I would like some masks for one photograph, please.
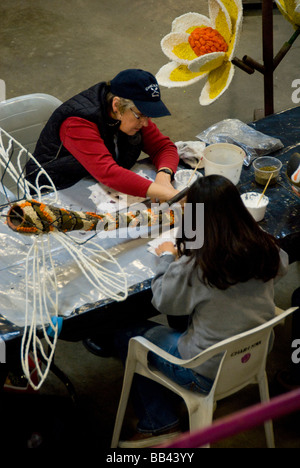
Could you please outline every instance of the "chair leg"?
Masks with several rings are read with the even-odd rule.
[[[210,405],[206,406],[207,405],[200,405],[202,406],[198,406],[196,410],[192,411],[189,410],[190,431],[196,430],[200,428],[205,427],[211,424],[212,422],[212,408],[210,408]]]
[[[134,365],[131,361],[130,366],[127,361],[123,382],[120,400],[116,417],[112,440],[111,444],[111,448],[117,448],[118,446],[120,435],[127,406],[131,388],[133,377],[134,376],[135,362]]]
[[[186,405],[188,410],[189,418],[189,428],[190,432],[197,430],[201,428],[207,427],[212,424],[213,416],[213,401],[209,400],[208,398],[204,398],[203,404],[199,404],[199,400],[194,404],[190,404],[185,400]],[[207,444],[200,448],[210,448],[210,444]]]
[[[265,371],[263,375],[260,379],[259,382],[259,390],[260,394],[261,402],[267,402],[270,400],[269,393],[268,381],[267,376]],[[265,422],[264,426],[266,438],[267,446],[269,448],[275,448],[274,432],[273,428],[273,424],[272,420],[270,420]]]
[[[267,447],[270,448],[275,448],[275,442],[274,437],[273,424],[271,420],[269,421],[267,421],[264,425],[266,437],[267,443]]]

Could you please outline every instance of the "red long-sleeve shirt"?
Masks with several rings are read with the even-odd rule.
[[[152,182],[138,175],[133,172],[118,165],[104,143],[99,132],[97,125],[87,120],[77,117],[69,117],[63,123],[60,128],[60,138],[64,145],[68,150],[96,180],[120,192],[135,196],[146,197],[147,190]],[[157,170],[162,167],[169,167],[175,174],[179,159],[176,146],[172,143],[170,139],[162,134],[154,123],[149,118],[148,126],[141,129],[143,142],[143,151],[149,155]]]

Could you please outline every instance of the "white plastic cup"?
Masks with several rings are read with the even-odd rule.
[[[233,183],[237,185],[240,179],[241,172],[245,156],[245,153],[243,149],[235,145],[227,143],[219,143],[215,144],[211,144],[204,149],[203,156],[205,172],[205,176],[213,174],[221,175],[229,179]]]
[[[242,200],[248,210],[253,217],[257,222],[261,221],[264,217],[266,212],[267,206],[269,202],[269,198],[268,197],[264,195],[260,201],[261,193],[253,192],[248,192],[241,195]]]

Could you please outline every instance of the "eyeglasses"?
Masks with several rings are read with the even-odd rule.
[[[130,109],[132,112],[134,116],[137,120],[146,119],[148,119],[148,117],[142,114],[137,114],[131,107]]]

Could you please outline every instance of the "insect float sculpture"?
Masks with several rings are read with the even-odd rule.
[[[99,294],[99,299],[108,297],[116,301],[124,301],[128,295],[128,276],[111,252],[92,240],[98,232],[120,229],[121,227],[158,226],[165,223],[172,226],[174,222],[174,212],[167,203],[164,210],[159,204],[157,209],[148,209],[144,204],[142,210],[101,214],[69,210],[57,207],[59,199],[55,186],[46,172],[26,149],[6,131],[0,128],[0,202],[5,201],[1,206],[0,219],[15,233],[29,236],[24,265],[24,278],[25,290],[23,327],[20,354],[23,372],[32,388],[38,390],[47,378],[54,355],[61,324],[58,274],[55,259],[55,251],[60,247],[67,254],[74,269],[91,287],[95,295]],[[24,166],[31,157],[39,168],[34,186],[25,179]],[[78,243],[65,233],[77,230],[91,232],[91,237],[83,243]],[[29,354],[34,363],[38,374],[38,383],[32,380],[29,364]],[[41,175],[46,177],[47,185],[40,185]],[[44,363],[40,363],[42,355]],[[178,199],[183,196],[182,191]]]
[[[46,234],[54,231],[63,232],[67,232],[79,230],[86,231],[108,231],[125,227],[149,226],[162,225],[174,226],[175,217],[174,210],[170,209],[165,210],[148,208],[134,212],[130,211],[122,213],[120,212],[114,215],[110,213],[99,214],[88,212],[82,212],[72,211],[45,204],[35,200],[25,200],[12,205],[7,215],[7,224],[12,230],[22,234]]]

